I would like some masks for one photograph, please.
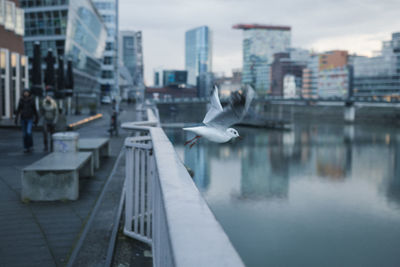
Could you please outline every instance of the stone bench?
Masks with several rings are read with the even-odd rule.
[[[48,155],[23,169],[22,176],[22,201],[37,200],[51,201],[54,200],[77,200],[79,195],[79,177],[86,177],[94,175],[94,164],[92,154],[91,152],[65,153],[55,152]]]
[[[78,141],[78,150],[81,151],[92,152],[93,154],[95,168],[98,169],[100,166],[100,157],[105,156],[110,156],[110,145],[109,138],[80,138]]]

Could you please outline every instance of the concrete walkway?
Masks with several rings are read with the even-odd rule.
[[[0,262],[0,266],[64,266],[67,262],[77,243],[88,219],[105,184],[109,178],[117,158],[120,153],[124,140],[128,133],[121,130],[120,136],[111,138],[111,157],[107,158],[96,172],[94,177],[80,180],[80,191],[79,200],[62,202],[31,202],[27,204],[22,203],[20,199],[21,185],[21,169],[43,157],[48,153],[43,152],[43,145],[42,134],[34,131],[34,153],[24,154],[22,144],[22,135],[21,130],[0,128],[0,134]],[[110,121],[108,112],[103,112],[105,117],[77,130],[81,137],[109,137],[107,131]],[[134,106],[125,107],[120,116],[120,121],[131,121],[134,116]],[[113,185],[113,193],[117,196],[121,194],[123,178]],[[108,207],[113,209],[118,207]]]

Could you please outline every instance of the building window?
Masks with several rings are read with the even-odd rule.
[[[103,63],[106,65],[111,65],[112,63],[112,57],[104,57],[104,59]]]
[[[106,50],[108,51],[113,50],[113,42],[107,42],[106,45]]]
[[[15,11],[15,33],[19,35],[24,35],[24,11],[22,9],[18,8],[16,8]]]
[[[101,77],[104,79],[112,79],[113,77],[113,72],[111,71],[105,70],[107,71],[102,71],[102,73]]]
[[[0,25],[4,25],[5,15],[5,2],[4,0],[0,0]]]
[[[102,18],[104,22],[114,22],[115,20],[115,16],[113,15],[102,15]]]
[[[102,10],[113,10],[115,9],[115,5],[114,3],[106,2],[96,2],[95,5],[97,9]]]
[[[15,3],[13,2],[5,1],[5,22],[4,24],[6,29],[14,31],[15,27]]]

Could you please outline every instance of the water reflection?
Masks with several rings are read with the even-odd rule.
[[[208,150],[208,146],[202,145],[198,145],[190,149],[185,149],[184,151],[185,165],[190,166],[194,174],[193,178],[197,186],[200,191],[206,191],[210,183],[210,174],[209,170],[210,162],[210,158],[207,154]]]
[[[397,249],[400,245],[400,132],[396,128],[302,123],[294,125],[293,130],[287,132],[242,128],[238,131],[245,136],[244,140],[226,144],[216,144],[203,141],[190,150],[182,146],[183,140],[191,138],[181,131],[167,130],[168,133],[185,162],[195,173],[194,180],[247,266],[397,266],[400,261],[400,256]]]

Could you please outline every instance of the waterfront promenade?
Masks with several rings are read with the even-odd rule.
[[[0,267],[19,266],[64,266],[68,264],[72,266],[97,266],[106,260],[107,250],[110,242],[111,230],[114,224],[123,186],[124,174],[124,158],[121,152],[124,140],[128,136],[128,132],[121,130],[119,136],[110,138],[111,150],[111,156],[104,159],[100,169],[96,171],[94,177],[80,179],[80,188],[79,199],[75,201],[33,202],[27,203],[21,203],[21,172],[23,168],[44,157],[47,153],[43,151],[42,132],[34,132],[34,152],[30,154],[23,154],[21,131],[16,128],[0,128],[0,253]],[[110,122],[109,113],[110,107],[106,106],[100,111],[104,115],[102,119],[91,122],[77,130],[82,138],[101,137],[109,137],[107,130]],[[130,106],[122,106],[123,110],[120,115],[121,122],[130,121],[134,118],[134,105]],[[137,258],[141,258],[139,245],[135,250],[130,251]],[[68,122],[77,121],[84,116],[68,116]]]

